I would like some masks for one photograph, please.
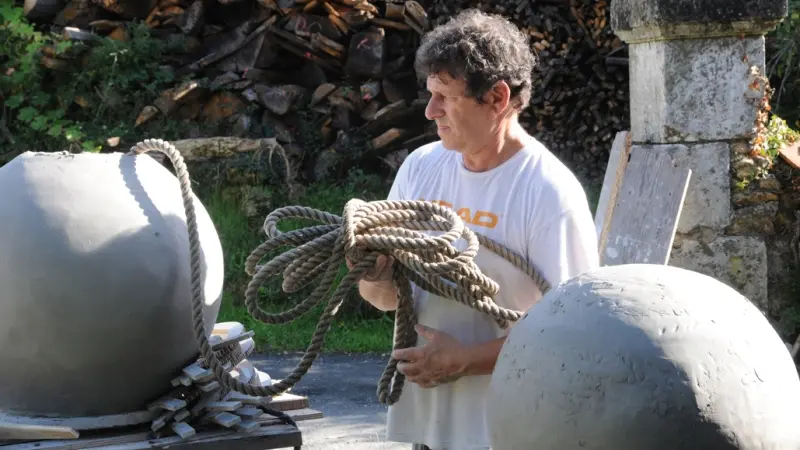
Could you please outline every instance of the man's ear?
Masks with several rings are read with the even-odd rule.
[[[509,107],[511,99],[511,93],[510,86],[504,81],[498,81],[488,93],[489,99],[489,103],[496,114],[502,113]]]

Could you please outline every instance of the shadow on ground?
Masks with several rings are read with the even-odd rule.
[[[304,377],[290,392],[308,397],[312,409],[322,411],[324,418],[307,422],[297,422],[303,433],[303,450],[360,450],[373,449],[382,450],[411,449],[409,444],[386,442],[385,435],[386,406],[379,404],[376,395],[377,383],[388,359],[388,355],[320,355]],[[247,357],[260,369],[274,378],[283,378],[294,370],[303,354],[267,354]]]

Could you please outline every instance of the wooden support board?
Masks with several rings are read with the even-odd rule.
[[[258,429],[248,432],[215,427],[208,429],[198,428],[196,435],[187,438],[171,435],[159,438],[153,438],[148,425],[126,428],[122,430],[99,430],[92,432],[85,432],[77,439],[64,436],[60,439],[42,440],[0,444],[0,450],[78,450],[91,449],[136,450],[164,448],[187,450],[227,450],[233,448],[240,450],[260,450],[297,447],[303,443],[300,430],[285,424],[278,418],[265,414],[252,420],[258,423]],[[270,408],[284,412],[297,422],[322,418],[322,413],[309,408],[308,398],[288,393],[275,396],[269,404]]]
[[[629,156],[631,147],[631,134],[626,131],[620,131],[616,136],[609,154],[609,159],[595,215],[595,224],[601,247],[600,248],[602,254],[602,246],[606,239],[610,222],[609,218],[613,215],[613,211],[616,201],[621,181],[622,180]]]
[[[51,439],[76,439],[80,434],[75,430],[69,427],[50,425],[37,425],[9,423],[0,422],[0,445],[5,440],[22,440],[46,438]]]
[[[595,219],[599,237],[600,262],[603,266],[641,263],[658,264],[668,264],[671,250],[692,172],[689,168],[678,166],[668,152],[631,146],[629,132],[620,132],[614,141]]]
[[[800,141],[787,147],[780,149],[779,153],[784,160],[795,169],[800,169]]]

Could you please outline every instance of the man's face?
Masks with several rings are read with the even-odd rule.
[[[473,98],[466,95],[466,83],[460,79],[455,79],[446,74],[440,74],[428,77],[427,82],[427,88],[431,96],[425,111],[426,117],[436,122],[439,136],[445,148],[467,154],[474,154],[489,144],[497,130],[497,116],[494,112],[491,104],[480,104]]]

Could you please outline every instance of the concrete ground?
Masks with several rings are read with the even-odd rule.
[[[409,450],[411,446],[407,444],[385,442],[386,406],[379,403],[376,396],[377,383],[388,359],[387,355],[320,355],[300,382],[291,389],[293,394],[309,396],[310,408],[323,412],[324,418],[306,422],[298,422],[304,441],[303,450]],[[251,355],[248,359],[273,378],[282,378],[292,372],[303,354]]]

